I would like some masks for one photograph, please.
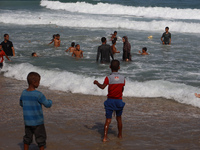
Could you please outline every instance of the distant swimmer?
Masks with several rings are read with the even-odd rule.
[[[166,26],[165,31],[162,35],[161,40],[163,45],[171,45],[171,33],[169,31],[169,27],[167,27]],[[164,37],[164,41],[163,39]]]
[[[69,50],[70,53],[74,53],[72,52],[77,49],[75,47],[75,42],[73,42],[71,43],[71,47],[70,47],[65,51],[68,52]]]
[[[123,44],[123,61],[131,61],[131,46],[128,40],[128,38],[129,37],[125,36],[122,38]]]
[[[78,43],[76,46],[76,50],[73,51],[72,56],[75,56],[77,58],[82,58],[83,56],[83,52],[84,51],[80,50],[80,45]]]
[[[113,60],[114,59],[113,54],[111,48],[111,46],[107,44],[106,45],[107,41],[105,37],[102,37],[101,39],[102,45],[98,47],[96,61],[98,62],[100,54],[101,56],[100,62],[103,63],[110,63],[110,56]]]
[[[113,55],[116,53],[120,53],[120,51],[117,51],[116,46],[115,48],[116,43],[116,40],[112,40],[112,44],[111,48]]]
[[[0,68],[1,70],[3,66],[4,56],[10,61],[11,61],[4,51],[2,49],[2,45],[0,45]]]
[[[60,39],[60,35],[58,34],[54,35],[53,34],[53,39],[52,40],[48,45],[52,44],[54,41],[54,47],[59,47],[61,42]]]
[[[117,31],[114,31],[114,34],[110,34],[112,35],[110,40],[113,41],[111,40],[116,40],[117,42],[117,36],[116,38],[117,34]]]
[[[13,46],[13,44],[10,40],[9,42],[9,35],[8,34],[4,34],[4,40],[1,44],[4,52],[5,52],[7,56],[15,56],[15,50]]]
[[[34,53],[33,51],[32,56],[33,57],[38,57],[38,56],[35,51]]]
[[[147,53],[147,49],[148,48],[144,47],[142,48],[142,52],[140,51],[138,52],[142,55],[150,55]]]

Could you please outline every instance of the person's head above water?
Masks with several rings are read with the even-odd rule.
[[[4,34],[4,40],[8,41],[9,39],[9,35],[8,34]]]
[[[27,77],[27,81],[29,85],[33,84],[38,83],[38,87],[39,86],[40,78],[41,78],[39,74],[36,72],[30,72]]]
[[[144,47],[141,49],[146,52],[148,50],[146,49],[148,48]]]
[[[168,32],[169,28],[170,27],[165,27],[165,31]]]
[[[117,35],[117,31],[114,31],[114,35],[116,36]]]
[[[106,38],[104,37],[102,37],[101,40],[102,43],[106,43]]]
[[[112,44],[116,44],[116,40],[112,40]]]
[[[117,72],[120,68],[120,62],[117,60],[112,60],[110,66],[110,67],[112,71],[113,72]]]
[[[71,47],[74,47],[75,46],[75,42],[72,42],[71,45]]]
[[[80,50],[80,45],[78,44],[76,44],[75,48],[76,46],[76,50]]]
[[[35,51],[34,53],[33,51],[32,56],[33,57],[38,57]]]

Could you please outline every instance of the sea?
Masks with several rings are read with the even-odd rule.
[[[0,0],[0,40],[3,41],[3,34],[8,33],[16,51],[16,56],[11,58],[11,62],[5,60],[3,69],[0,72],[3,76],[20,80],[26,80],[27,74],[32,71],[38,72],[41,76],[41,84],[51,90],[55,90],[73,93],[77,93],[93,95],[106,95],[108,91],[99,89],[92,82],[97,79],[102,84],[106,75],[110,75],[111,71],[108,64],[101,64],[96,62],[97,47],[101,45],[101,37],[107,37],[107,44],[111,44],[110,37],[114,30],[118,32],[117,36],[118,38],[116,46],[120,53],[114,55],[114,58],[119,60],[121,64],[120,73],[126,77],[126,85],[124,91],[124,96],[129,97],[146,97],[155,98],[160,97],[168,99],[172,99],[177,102],[194,106],[200,108],[200,100],[194,96],[194,93],[200,93],[200,11],[200,0],[194,0],[119,0],[21,0]],[[131,45],[132,62],[122,62],[123,45],[122,37],[127,36]],[[71,41],[79,44],[83,53],[83,59],[76,59],[71,56],[71,53],[64,51],[71,45]],[[172,42],[170,46],[162,45],[160,38],[167,25],[172,36]],[[61,46],[57,48],[52,45],[47,44],[51,42],[53,34],[60,34]],[[145,56],[139,55],[139,50],[141,51],[143,47],[147,47],[149,55]],[[36,52],[40,56],[35,58],[31,57],[32,52]],[[147,37],[152,36],[152,38]]]

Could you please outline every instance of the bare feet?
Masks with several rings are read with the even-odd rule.
[[[107,142],[108,141],[106,136],[105,138],[104,136],[103,141],[103,142]]]

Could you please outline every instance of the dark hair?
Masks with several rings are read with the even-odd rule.
[[[40,76],[37,72],[30,72],[27,77],[27,81],[29,85],[33,83],[35,81],[39,81],[41,77]]]
[[[117,33],[117,31],[114,31],[114,33]]]
[[[4,34],[4,38],[5,37],[9,34]]]
[[[169,29],[169,27],[164,28],[167,29]]]
[[[37,53],[34,52],[33,51],[32,56],[35,56],[33,55]]]
[[[73,48],[75,46],[75,42],[72,42],[71,45]]]
[[[55,33],[53,36],[53,40],[56,36],[56,35]]]
[[[61,36],[58,34],[56,34],[56,36]]]
[[[145,52],[147,51],[147,48],[145,47],[141,48],[146,51]]]
[[[104,37],[102,37],[101,40],[102,43],[106,42],[106,38]]]
[[[111,63],[110,67],[112,70],[113,71],[118,71],[119,70],[120,62],[117,60],[112,60]]]
[[[80,44],[76,44],[75,47],[76,47]]]
[[[116,42],[116,40],[112,40],[112,44],[115,44]]]

